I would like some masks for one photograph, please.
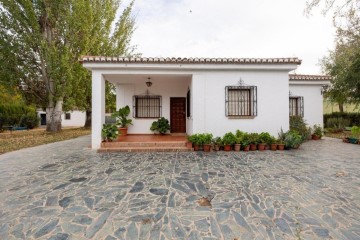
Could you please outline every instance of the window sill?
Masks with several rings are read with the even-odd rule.
[[[228,119],[253,119],[257,116],[228,116]]]

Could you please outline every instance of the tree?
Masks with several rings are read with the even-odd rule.
[[[126,8],[120,18],[116,19],[116,13],[120,5],[120,0],[1,0],[0,11],[0,48],[1,52],[0,59],[3,63],[0,67],[0,79],[10,81],[15,85],[19,86],[28,100],[42,107],[46,107],[47,117],[47,131],[61,131],[61,116],[63,109],[68,110],[75,108],[90,109],[91,93],[90,75],[78,62],[80,56],[91,54],[95,55],[120,53],[126,54],[134,25],[134,21],[131,17],[132,3]],[[115,27],[112,32],[112,28],[115,21]]]

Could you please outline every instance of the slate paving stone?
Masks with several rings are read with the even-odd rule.
[[[358,161],[360,149],[357,145],[345,144],[340,141],[327,139],[319,141],[311,141],[304,143],[298,150],[284,151],[195,153],[106,153],[100,154],[86,148],[89,143],[86,137],[29,149],[0,156],[0,191],[7,194],[0,194],[0,239],[157,239],[233,239],[359,239],[360,194],[357,187],[360,183],[360,165]],[[211,206],[199,206],[199,200],[203,196],[211,200]],[[337,172],[346,172],[345,176],[337,177]]]

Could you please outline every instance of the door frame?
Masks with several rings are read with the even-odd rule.
[[[186,113],[186,97],[170,97],[170,133],[185,133],[187,132],[187,128]],[[171,128],[172,124],[172,113],[171,115],[172,107],[172,99],[183,99],[184,101],[184,107],[185,111],[184,116],[184,124],[185,128],[184,132],[175,132],[171,131],[172,127]]]

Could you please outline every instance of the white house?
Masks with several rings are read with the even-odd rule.
[[[259,59],[239,58],[139,58],[107,57],[86,56],[81,59],[83,66],[92,72],[92,149],[98,149],[101,145],[101,129],[105,119],[105,80],[116,85],[117,108],[130,105],[133,124],[127,131],[131,134],[150,134],[150,124],[159,117],[170,119],[171,133],[184,133],[188,134],[208,132],[216,136],[221,136],[227,132],[239,129],[249,132],[268,132],[276,136],[281,128],[285,131],[289,129],[289,115],[303,115],[309,124],[322,124],[322,97],[321,92],[323,85],[329,84],[329,77],[324,77],[297,75],[289,75],[289,72],[295,70],[302,62],[297,58],[263,58]]]
[[[86,112],[82,111],[74,110],[75,111],[63,112],[63,114],[61,116],[62,122],[61,120],[62,127],[84,127],[86,118]],[[46,112],[42,110],[38,110],[37,112],[40,119],[40,126],[42,126],[46,125]]]

